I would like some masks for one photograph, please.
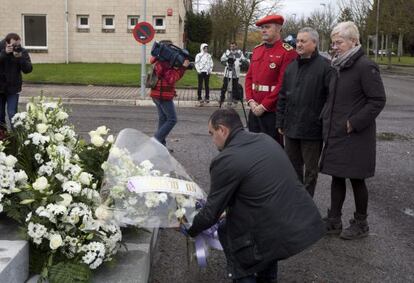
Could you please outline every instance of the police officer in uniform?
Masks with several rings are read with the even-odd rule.
[[[275,112],[278,94],[282,84],[284,72],[288,64],[298,56],[293,47],[288,44],[283,42],[281,38],[281,31],[284,19],[281,15],[269,15],[256,22],[256,26],[261,28],[263,43],[257,46],[253,51],[250,66],[245,81],[245,85],[246,99],[250,108],[248,127],[251,132],[263,132],[273,137],[281,144],[283,144],[283,138],[277,131],[275,121]]]

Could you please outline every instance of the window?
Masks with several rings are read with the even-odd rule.
[[[128,16],[128,24],[127,22],[128,29],[134,29],[135,25],[139,22],[139,16]]]
[[[80,29],[89,29],[89,15],[78,15],[77,18],[77,27]]]
[[[24,36],[23,40],[25,47],[33,49],[47,49],[47,26],[46,15],[23,15],[23,32]]]
[[[113,14],[108,16],[103,16],[103,29],[115,29],[114,18]]]
[[[155,16],[153,19],[154,30],[155,29],[161,30],[166,28],[165,25],[165,17],[163,16]]]

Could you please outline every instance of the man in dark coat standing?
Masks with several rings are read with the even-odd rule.
[[[278,99],[276,115],[276,126],[280,134],[284,135],[286,153],[289,157],[300,179],[311,196],[313,197],[317,180],[319,170],[318,163],[322,148],[322,124],[320,120],[320,114],[329,92],[329,83],[331,68],[328,60],[319,54],[317,48],[319,41],[319,34],[313,29],[308,27],[301,29],[298,33],[296,43],[296,51],[300,56],[287,67],[284,75],[283,84]]]
[[[353,22],[341,22],[332,30],[331,37],[334,50],[336,54],[332,61],[332,65],[336,71],[332,77],[330,84],[330,92],[325,106],[322,111],[324,147],[320,164],[321,172],[332,176],[331,193],[331,206],[326,221],[328,233],[339,234],[342,239],[355,239],[369,236],[369,227],[367,221],[368,192],[365,182],[366,178],[374,176],[376,156],[376,118],[385,106],[386,97],[378,66],[365,56],[359,41],[359,30]],[[353,190],[356,210],[354,214],[354,218],[350,220],[350,226],[342,231],[342,223],[341,219],[342,209],[346,194],[346,178],[350,179]]]
[[[20,36],[15,33],[9,33],[4,40],[0,41],[0,139],[4,139],[6,136],[6,107],[8,117],[11,125],[11,120],[17,111],[19,96],[19,94],[22,88],[22,72],[26,74],[32,72],[32,66],[29,54],[28,54],[27,50],[21,47],[21,41]]]
[[[225,221],[218,230],[219,238],[224,250],[227,259],[229,270],[229,277],[236,282],[277,282],[277,261],[291,256],[300,252],[320,239],[325,233],[324,224],[314,203],[297,178],[295,171],[285,153],[279,144],[268,135],[260,133],[252,133],[244,131],[240,118],[234,109],[220,109],[213,113],[209,120],[209,132],[214,143],[220,151],[219,155],[214,158],[210,166],[211,182],[211,188],[205,205],[195,217],[192,226],[188,229],[188,234],[194,237],[217,222],[222,214],[226,212]]]

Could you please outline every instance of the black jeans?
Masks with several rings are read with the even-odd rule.
[[[276,127],[275,113],[273,112],[264,112],[261,116],[257,117],[256,114],[255,116],[251,110],[249,113],[248,128],[250,132],[260,133],[264,133],[267,134],[272,137],[283,147],[283,137],[277,132]]]
[[[309,192],[309,194],[313,197],[318,176],[319,168],[318,163],[322,148],[322,140],[315,140],[293,139],[285,136],[285,150],[298,176],[300,181],[305,185],[305,189]]]
[[[225,94],[228,88],[228,84],[231,79],[231,78],[224,77],[223,82],[222,88],[221,89],[221,93],[220,100],[222,103],[225,99]],[[233,78],[232,81],[232,99],[236,99],[234,95],[234,92],[235,90],[236,92],[239,79],[237,78]]]
[[[198,91],[197,89],[198,100],[202,100],[202,93],[203,83],[204,81],[205,91],[205,100],[209,100],[209,79],[210,75],[205,72],[203,72],[198,74]]]

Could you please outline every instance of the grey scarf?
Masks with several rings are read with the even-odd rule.
[[[335,68],[338,71],[343,68],[348,61],[361,47],[361,45],[357,45],[344,53],[338,56],[336,56],[332,59],[331,64],[331,66]]]

